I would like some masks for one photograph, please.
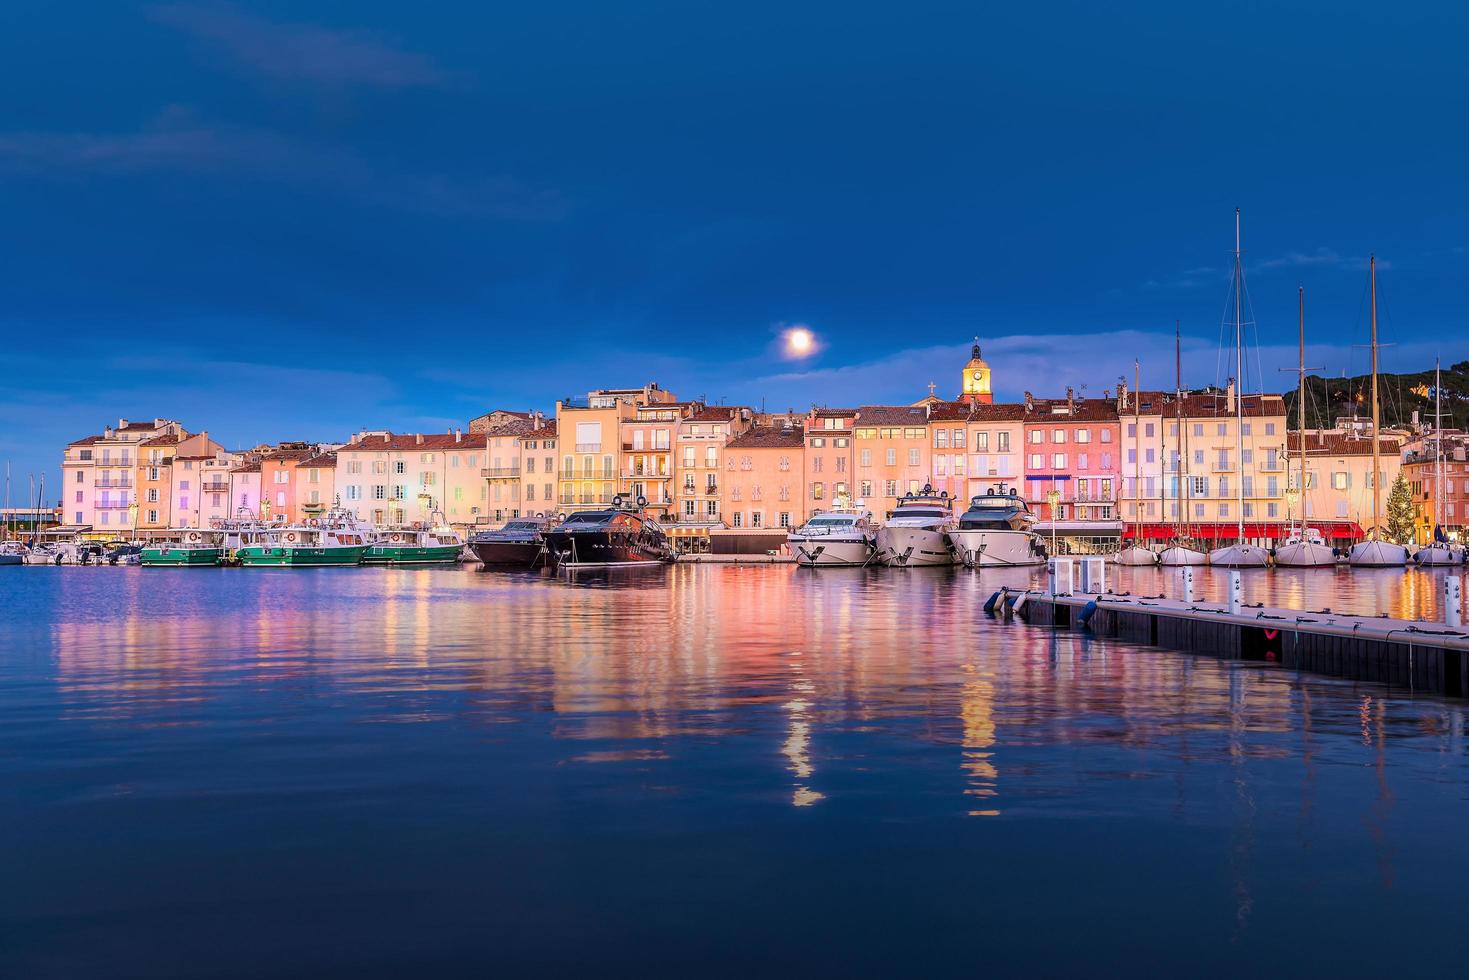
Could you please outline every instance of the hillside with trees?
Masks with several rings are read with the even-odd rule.
[[[1371,375],[1343,378],[1328,378],[1308,374],[1306,381],[1306,423],[1308,428],[1330,428],[1337,418],[1354,414],[1365,419],[1371,416]],[[1379,373],[1379,396],[1383,426],[1408,425],[1416,409],[1422,423],[1432,425],[1434,410],[1434,370],[1399,374]],[[1442,395],[1443,427],[1469,430],[1469,359],[1442,369]],[[1291,427],[1295,428],[1297,391],[1293,388],[1284,393]]]

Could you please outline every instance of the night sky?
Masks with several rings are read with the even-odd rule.
[[[1311,361],[1333,375],[1365,369],[1367,255],[1379,255],[1385,365],[1413,369],[1469,358],[1464,316],[1469,172],[1469,16],[1462,5],[1323,4],[828,4],[320,2],[136,3],[11,3],[0,36],[0,324],[0,454],[18,474],[57,472],[61,445],[123,417],[173,416],[233,447],[288,438],[341,439],[362,427],[441,431],[491,407],[551,408],[557,396],[656,380],[682,395],[779,408],[919,399],[931,380],[952,395],[972,336],[981,335],[1000,398],[1108,388],[1141,357],[1145,384],[1171,385],[1173,321],[1182,320],[1187,382],[1223,380],[1219,343],[1232,259],[1234,207],[1243,208],[1247,280],[1258,325],[1247,388],[1280,388],[1295,360],[1295,286],[1305,284]],[[809,324],[820,350],[800,363],[780,358],[780,332]]]

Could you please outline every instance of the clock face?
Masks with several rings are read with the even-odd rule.
[[[979,371],[975,371],[973,376],[976,381],[983,379],[983,373]]]

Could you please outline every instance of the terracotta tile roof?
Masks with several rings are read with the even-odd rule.
[[[120,425],[116,431],[138,431],[143,430],[154,431],[167,425],[166,421],[163,426],[158,424],[154,421],[142,422],[133,422],[129,421],[124,425]]]
[[[965,402],[937,402],[930,407],[929,421],[949,422],[954,421],[971,421],[980,422],[1003,421],[1022,421],[1025,417],[1024,405],[1020,403],[978,403],[972,406]]]
[[[832,408],[823,407],[811,409],[811,416],[816,418],[837,417],[839,418],[844,417],[855,416],[859,410],[855,408]]]
[[[230,470],[231,473],[257,473],[261,472],[261,466],[259,462],[250,462]]]
[[[176,445],[181,441],[178,436],[171,434],[164,434],[164,435],[143,441],[138,445],[141,447],[158,447]]]
[[[312,449],[288,449],[286,450],[277,450],[270,452],[263,456],[261,462],[272,462],[276,463],[297,462],[310,458],[317,453]]]
[[[331,468],[335,467],[337,456],[335,452],[327,452],[312,456],[300,462],[299,466],[309,468]]]
[[[1110,399],[1075,399],[1071,411],[1059,414],[1054,411],[1055,407],[1065,408],[1068,400],[1064,399],[1033,400],[1033,409],[1025,415],[1025,422],[1035,424],[1043,424],[1052,423],[1063,424],[1075,422],[1117,421],[1118,417],[1115,401]]]
[[[929,417],[925,406],[897,406],[865,405],[857,409],[857,424],[865,426],[925,426]]]
[[[68,446],[84,446],[91,445],[104,440],[106,438],[101,435],[93,435],[68,443]]]
[[[533,422],[529,419],[516,418],[500,424],[475,435],[483,437],[519,437],[532,430]]]
[[[742,449],[801,449],[804,445],[803,431],[799,426],[790,429],[767,427],[754,427],[729,440],[725,445],[727,451]]]
[[[1331,433],[1321,434],[1308,431],[1305,442],[1306,456],[1370,456],[1372,452],[1372,442],[1370,438]],[[1379,454],[1397,455],[1401,450],[1404,441],[1401,437],[1384,435],[1379,438]],[[1288,451],[1295,451],[1299,446],[1296,433],[1291,433],[1287,441]]]
[[[354,452],[410,451],[425,452],[465,450],[483,448],[483,433],[465,434],[457,438],[454,433],[402,434],[389,434],[385,437],[378,435],[367,436],[360,441],[341,446],[337,453]]]
[[[1185,393],[1183,400],[1183,414],[1185,418],[1232,418],[1235,413],[1229,404],[1225,391],[1198,393]],[[1283,397],[1277,394],[1245,394],[1241,400],[1244,417],[1281,416],[1286,415]]]
[[[729,421],[737,417],[739,413],[750,410],[745,406],[708,406],[688,417],[685,421],[692,422],[714,422]]]
[[[523,440],[532,439],[551,439],[557,437],[557,423],[555,419],[545,419],[539,429],[531,429],[517,437]]]

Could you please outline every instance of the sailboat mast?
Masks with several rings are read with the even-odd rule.
[[[1430,533],[1432,539],[1430,543],[1436,542],[1438,529],[1440,525],[1440,498],[1443,492],[1444,480],[1444,468],[1442,448],[1441,377],[1441,360],[1436,357],[1435,374],[1435,472],[1434,497],[1434,525]]]
[[[1380,472],[1379,423],[1377,311],[1375,274],[1375,254],[1369,259],[1371,306],[1371,399],[1372,423],[1371,427],[1372,453],[1372,472],[1370,477],[1373,491],[1372,499],[1373,513],[1373,540],[1380,540]]]
[[[1243,281],[1240,241],[1240,209],[1236,207],[1236,226],[1235,275],[1236,282],[1235,313],[1236,363],[1235,398],[1236,416],[1237,450],[1236,464],[1238,468],[1236,476],[1238,517],[1238,543],[1244,544],[1243,446],[1243,390],[1242,323]]]
[[[1299,481],[1298,486],[1303,512],[1304,507],[1306,483],[1305,466],[1305,433],[1306,429],[1305,394],[1304,317],[1303,286],[1298,286],[1298,322],[1299,348],[1298,417]],[[1296,530],[1295,514],[1293,514],[1292,533]],[[1304,524],[1304,512],[1300,523]]]
[[[1176,522],[1176,534],[1183,530],[1187,510],[1191,504],[1191,482],[1188,476],[1188,445],[1187,434],[1183,421],[1183,393],[1181,379],[1181,320],[1175,320],[1175,354],[1176,368],[1175,413],[1178,432],[1178,448],[1181,466],[1175,468],[1181,491],[1175,494],[1178,511]]]
[[[1140,473],[1141,457],[1140,439],[1141,435],[1140,416],[1140,362],[1135,358],[1134,389],[1132,393],[1134,412],[1134,482],[1135,516],[1135,546],[1141,546],[1142,536],[1141,518],[1142,514],[1141,507],[1142,502]]]

